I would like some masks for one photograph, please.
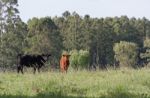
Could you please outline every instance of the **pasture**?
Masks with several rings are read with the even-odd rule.
[[[132,70],[134,69],[116,70],[111,70],[113,69],[102,71],[78,71],[76,72],[72,70],[69,70],[67,74],[63,74],[58,72],[43,72],[34,74],[29,72],[26,73],[22,75],[23,74],[18,74],[14,72],[12,72],[0,73],[0,98],[150,98],[150,69],[149,69],[143,68],[145,69]]]

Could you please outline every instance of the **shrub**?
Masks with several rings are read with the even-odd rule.
[[[76,69],[81,68],[81,69],[86,68],[87,68],[87,67],[89,63],[89,51],[85,50],[79,50],[81,51],[73,50],[69,53],[71,54],[70,61],[71,66]]]
[[[70,64],[73,68],[78,69],[78,59],[79,55],[78,57],[79,54],[77,50],[74,50],[70,51],[71,56],[70,59]]]
[[[89,64],[89,51],[84,50],[80,50],[79,53],[78,57],[79,55],[78,60],[78,64],[79,64],[81,68],[86,68]]]
[[[119,65],[122,67],[126,67],[124,66],[129,67],[130,66],[135,67],[135,66],[137,62],[137,55],[138,53],[137,48],[138,48],[136,44],[131,42],[121,41],[119,42],[121,43],[116,43],[113,48],[113,49],[115,53],[115,57],[113,57],[117,60],[115,61],[119,61]]]

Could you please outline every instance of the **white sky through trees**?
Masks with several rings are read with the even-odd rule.
[[[140,18],[145,17],[149,19],[150,19],[150,0],[18,0],[19,4],[19,9],[22,20],[26,22],[29,18],[36,17],[40,17],[49,16],[53,17],[57,15],[57,16],[61,16],[63,12],[67,10],[71,12],[75,11],[80,15],[85,16],[83,15],[88,14],[92,17],[99,17],[97,18],[104,17],[112,17],[117,16],[126,15],[129,17],[133,17]]]

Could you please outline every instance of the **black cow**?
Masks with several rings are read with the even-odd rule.
[[[39,73],[40,71],[40,69],[43,65],[44,67],[45,62],[48,60],[49,56],[52,56],[50,54],[44,55],[45,54],[39,55],[23,55],[19,54],[18,57],[18,64],[17,69],[18,73],[21,71],[23,75],[23,68],[24,66],[29,67],[33,67],[34,69],[34,74],[36,71],[37,68]]]

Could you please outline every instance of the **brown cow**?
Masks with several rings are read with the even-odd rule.
[[[69,63],[69,59],[70,55],[66,54],[63,54],[60,60],[60,68],[61,72],[67,72],[69,65],[70,61]]]

